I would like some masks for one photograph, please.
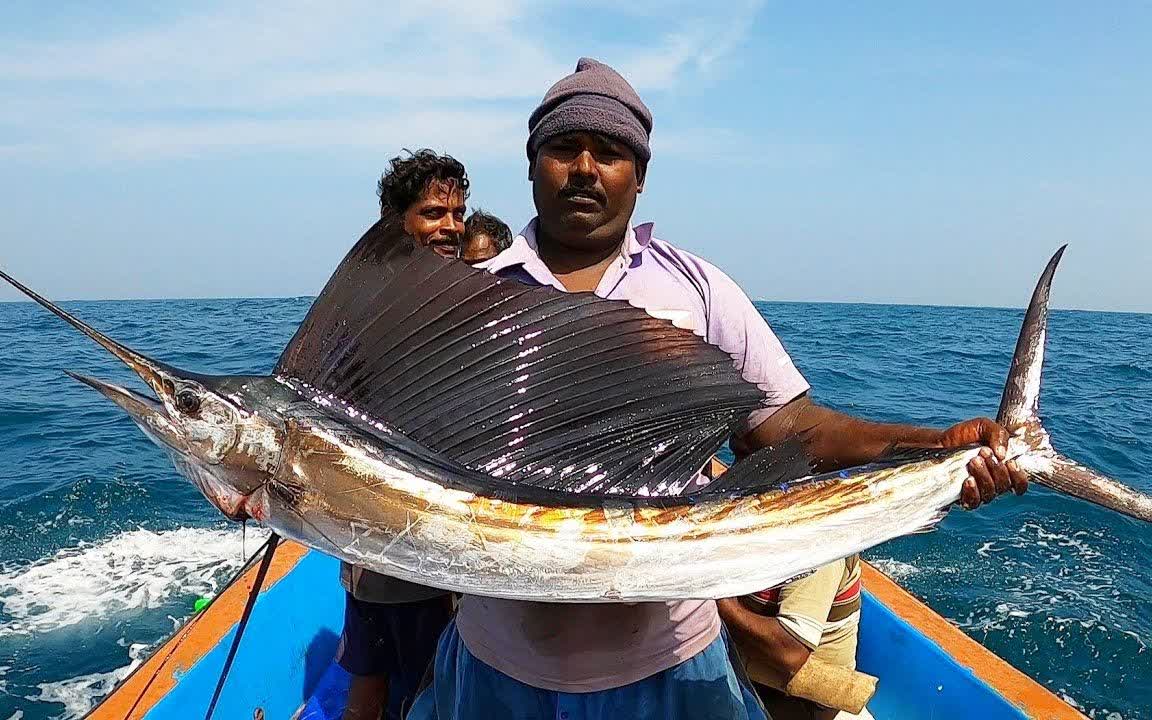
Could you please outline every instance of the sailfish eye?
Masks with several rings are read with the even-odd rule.
[[[201,404],[201,397],[194,391],[189,389],[180,390],[175,396],[174,401],[176,409],[182,413],[189,414],[194,414],[199,411]]]

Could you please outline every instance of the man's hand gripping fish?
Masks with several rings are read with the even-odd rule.
[[[968,463],[980,449],[923,450],[838,473],[812,476],[799,442],[756,452],[703,489],[678,495],[763,396],[741,377],[728,353],[627,303],[519,284],[432,254],[380,222],[353,247],[318,298],[270,376],[208,376],[189,373],[145,357],[95,330],[1,272],[2,277],[110,351],[139,375],[156,397],[74,374],[125,410],[217,508],[233,520],[253,518],[283,535],[355,564],[400,578],[471,594],[550,602],[647,601],[738,596],[762,589],[902,535],[934,527],[959,498]],[[1050,260],[1031,299],[997,419],[1013,432],[1007,454],[1037,482],[1145,521],[1152,521],[1152,499],[1056,454],[1037,415],[1051,280],[1063,249]]]

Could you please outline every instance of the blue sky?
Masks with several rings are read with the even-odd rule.
[[[375,180],[388,158],[404,147],[432,146],[465,160],[474,181],[473,201],[520,227],[532,212],[523,148],[527,116],[545,90],[585,54],[613,63],[632,80],[655,113],[654,158],[636,220],[654,220],[660,236],[714,261],[756,298],[1022,306],[1045,259],[1060,243],[1072,243],[1053,296],[1061,307],[1152,311],[1152,28],[1152,6],[1143,2],[873,2],[707,3],[589,0],[576,4],[481,0],[465,3],[289,2],[274,5],[238,2],[179,10],[174,3],[5,3],[0,20],[0,266],[55,298],[97,298],[314,295],[375,213]],[[17,296],[0,287],[0,301]]]

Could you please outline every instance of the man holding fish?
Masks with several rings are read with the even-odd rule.
[[[735,356],[745,378],[765,392],[762,407],[751,415],[732,445],[740,456],[798,435],[818,471],[866,464],[898,448],[986,445],[967,467],[972,477],[963,488],[963,505],[971,509],[1007,491],[1024,492],[1028,478],[1004,459],[1008,432],[990,419],[968,420],[945,431],[864,421],[817,405],[808,395],[808,386],[767,324],[737,285],[712,265],[655,237],[651,223],[633,228],[629,222],[646,179],[652,116],[628,81],[607,65],[583,57],[574,72],[553,85],[530,117],[527,153],[536,215],[508,249],[486,265],[490,272],[527,283],[624,300],[691,330]],[[411,717],[443,720],[485,717],[518,718],[763,718],[764,710],[732,665],[716,601],[555,605],[466,595],[439,646],[434,683]],[[773,665],[781,684],[802,693],[812,649],[774,619],[759,618],[753,623],[727,602],[724,614],[745,642]],[[689,492],[710,482],[701,474],[692,485],[664,489],[669,494]]]
[[[246,608],[253,608],[279,536],[296,540],[358,567],[465,594],[458,617],[438,641],[434,685],[411,712],[414,718],[763,718],[765,711],[731,664],[715,601],[771,588],[899,536],[935,527],[953,504],[975,506],[1011,489],[1023,493],[1027,478],[1145,522],[1152,522],[1152,498],[1057,453],[1038,415],[1051,283],[1064,248],[1049,260],[1027,308],[997,418],[966,421],[944,431],[867,422],[817,406],[807,397],[808,386],[744,293],[717,268],[654,237],[651,225],[628,227],[646,176],[651,115],[627,82],[609,67],[588,59],[552,88],[530,119],[529,170],[538,215],[485,273],[411,238],[412,230],[387,217],[371,226],[333,273],[270,374],[210,375],[180,370],[119,343],[0,270],[1,278],[126,363],[151,394],[71,373],[123,409],[227,519],[258,521],[274,530]],[[786,692],[822,703],[834,670],[769,623],[749,632],[761,655],[775,657]],[[729,437],[742,459],[717,478],[699,472]],[[227,681],[227,662],[209,705],[210,713]]]

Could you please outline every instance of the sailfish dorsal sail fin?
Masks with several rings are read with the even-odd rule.
[[[373,225],[341,263],[281,357],[275,372],[334,402],[337,410],[378,420],[458,462],[501,481],[560,491],[641,495],[683,483],[722,445],[736,425],[764,401],[763,391],[743,380],[730,355],[694,334],[628,304],[504,279],[440,256],[412,242],[399,229],[383,222]]]

